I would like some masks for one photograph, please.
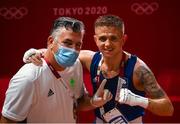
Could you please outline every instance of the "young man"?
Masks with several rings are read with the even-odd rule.
[[[116,16],[112,15],[105,15],[98,18],[95,23],[95,33],[94,38],[95,42],[99,49],[99,52],[95,52],[87,50],[81,50],[79,58],[84,67],[88,69],[91,75],[91,79],[94,93],[96,92],[100,83],[103,79],[107,79],[107,84],[106,82],[105,88],[109,90],[113,94],[113,98],[108,102],[104,105],[100,107],[92,101],[91,102],[95,105],[96,122],[121,122],[121,123],[125,122],[142,123],[142,117],[144,114],[144,109],[146,109],[157,115],[164,116],[172,116],[174,110],[171,102],[166,94],[157,82],[153,73],[145,63],[138,57],[122,50],[125,43],[126,39],[125,29],[123,20]],[[37,57],[33,56],[30,59],[30,61],[36,61],[36,65],[41,63],[33,59]],[[25,58],[29,58],[26,55]]]
[[[76,115],[75,111],[77,106],[77,99],[84,98],[84,90],[82,70],[82,66],[78,58],[79,53],[81,48],[84,32],[84,24],[80,21],[76,19],[68,17],[59,17],[54,23],[50,35],[47,40],[47,50],[44,55],[42,62],[42,66],[36,66],[33,64],[25,64],[13,77],[10,82],[9,87],[7,91],[2,112],[1,122],[22,122],[35,123],[39,122],[44,123],[65,123],[69,122],[72,123],[76,122]],[[93,99],[101,106],[111,99],[111,94],[106,89],[104,92],[104,86],[107,81],[104,81],[96,95],[97,99]],[[90,100],[88,97],[87,101],[79,100],[85,103],[86,107],[92,108],[94,107],[90,104]],[[83,103],[80,104],[83,105]]]

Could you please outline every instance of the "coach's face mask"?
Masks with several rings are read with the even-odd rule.
[[[61,45],[58,49],[58,50],[54,55],[56,61],[60,66],[64,67],[68,67],[73,65],[76,61],[79,55],[79,51],[78,53],[76,50],[62,46]]]

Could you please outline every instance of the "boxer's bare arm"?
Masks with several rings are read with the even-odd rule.
[[[88,50],[81,50],[79,56],[79,58],[84,68],[85,67],[90,73],[90,68],[91,62],[95,53],[95,52]]]

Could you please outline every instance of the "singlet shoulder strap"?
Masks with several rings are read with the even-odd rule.
[[[93,57],[93,58],[91,62],[90,68],[91,82],[93,87],[93,91],[95,94],[96,90],[94,89],[97,89],[96,81],[94,80],[96,80],[96,76],[98,68],[98,65],[100,61],[102,56],[100,52],[96,52]]]
[[[102,56],[100,52],[96,52],[93,57],[92,61],[91,62],[90,68],[90,72],[93,77],[96,75],[99,62],[100,61]]]
[[[127,61],[125,67],[125,77],[130,78],[132,77],[135,65],[137,60],[137,56],[135,55],[131,55],[131,56]]]

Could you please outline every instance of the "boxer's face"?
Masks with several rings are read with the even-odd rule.
[[[117,28],[108,26],[109,27],[105,26],[99,26],[95,28],[95,33],[94,37],[96,44],[99,49],[103,54],[106,57],[112,57],[122,52],[122,48],[124,44],[125,40],[124,41],[124,36],[122,32],[123,31],[118,30]]]

